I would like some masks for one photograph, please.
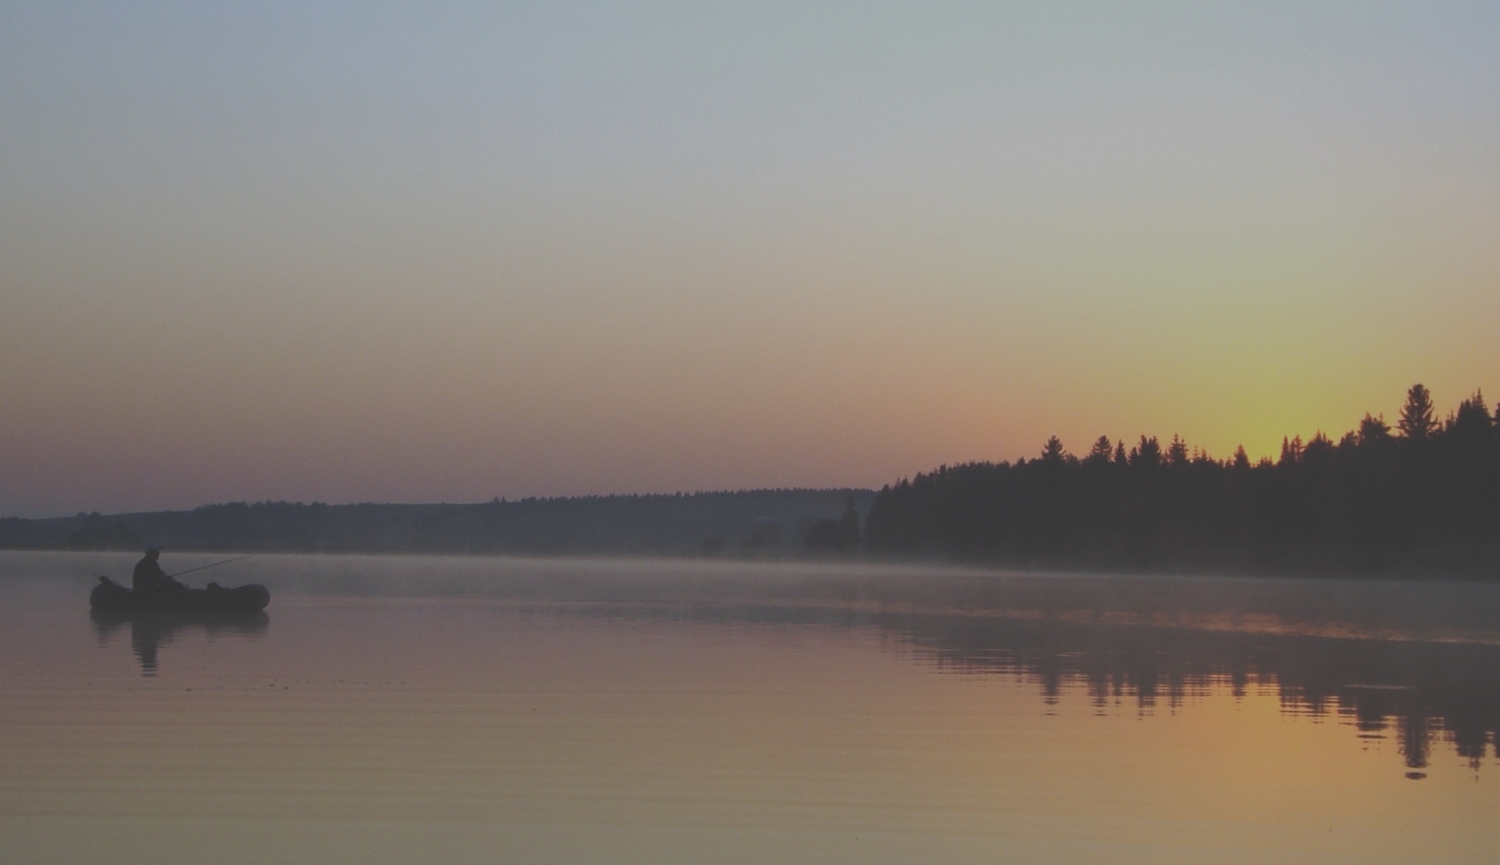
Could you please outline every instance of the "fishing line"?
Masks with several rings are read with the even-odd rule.
[[[241,556],[221,561],[196,567],[172,574],[167,576],[174,578],[182,575],[228,563],[260,555],[260,553],[255,553]]]

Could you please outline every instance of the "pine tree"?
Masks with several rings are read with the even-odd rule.
[[[1426,441],[1438,427],[1434,415],[1434,407],[1430,392],[1420,382],[1410,388],[1397,425],[1403,437],[1412,441]]]
[[[1447,425],[1448,431],[1455,431],[1462,435],[1483,436],[1491,430],[1492,422],[1487,407],[1481,392],[1477,390],[1472,397],[1461,402],[1456,412],[1451,416]]]
[[[1384,422],[1383,415],[1375,416],[1366,413],[1363,419],[1360,423],[1357,435],[1359,444],[1367,446],[1385,442],[1391,439],[1391,427]]]
[[[1168,448],[1167,456],[1171,465],[1178,466],[1187,465],[1189,458],[1189,450],[1184,440],[1179,436],[1174,434],[1173,439]]]
[[[1138,446],[1132,449],[1129,462],[1133,466],[1143,466],[1147,468],[1155,468],[1161,463],[1161,450],[1160,445],[1156,437],[1147,437],[1142,434]]]

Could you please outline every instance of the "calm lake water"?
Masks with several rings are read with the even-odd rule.
[[[86,596],[96,574],[127,578],[133,555],[0,553],[0,862],[37,862],[987,862],[1500,862],[1500,587],[1057,576],[890,567],[378,557],[260,557],[185,578],[267,583],[274,595],[266,616],[215,621],[91,618]],[[169,572],[215,558],[167,553]]]

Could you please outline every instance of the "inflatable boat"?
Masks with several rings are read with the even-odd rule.
[[[227,613],[254,613],[263,610],[269,603],[270,593],[263,585],[250,584],[232,588],[222,588],[213,583],[206,589],[181,589],[140,593],[114,582],[107,577],[102,576],[90,596],[90,606],[96,610],[121,611],[177,611]]]

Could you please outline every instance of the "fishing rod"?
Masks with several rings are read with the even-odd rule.
[[[260,553],[254,553],[192,568],[169,575],[168,576],[173,578],[190,573],[228,563],[241,560],[260,555]]]

